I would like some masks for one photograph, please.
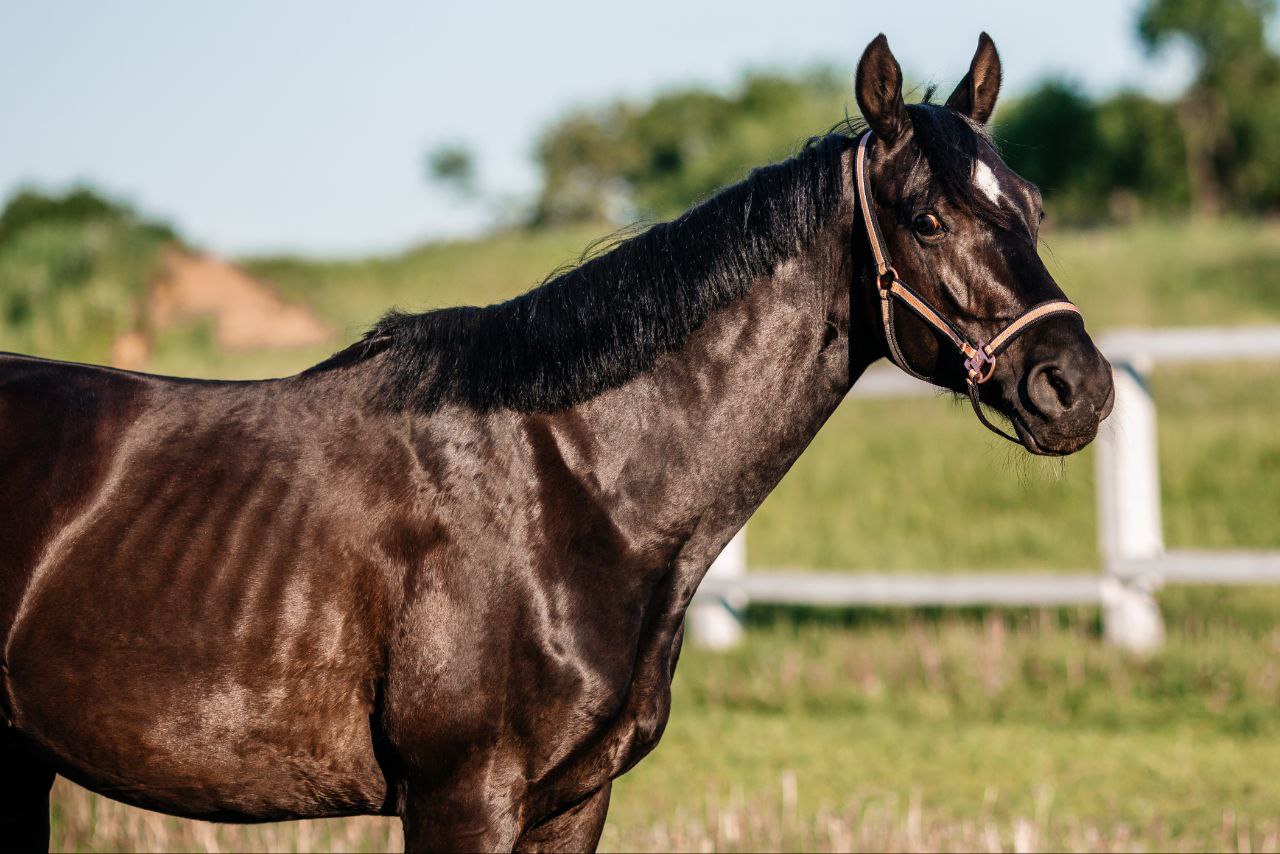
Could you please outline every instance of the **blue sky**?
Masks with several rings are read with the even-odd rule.
[[[27,183],[57,190],[75,181],[90,181],[172,221],[196,243],[227,254],[291,251],[333,256],[387,251],[424,239],[468,233],[482,224],[484,213],[461,206],[423,179],[424,152],[440,142],[458,141],[474,149],[488,190],[518,196],[537,187],[530,153],[538,131],[565,110],[623,94],[638,98],[688,81],[726,87],[746,68],[793,67],[828,61],[852,69],[864,44],[883,30],[909,76],[950,85],[963,74],[981,29],[991,32],[1004,60],[1006,92],[1019,92],[1047,75],[1066,75],[1098,93],[1129,85],[1165,95],[1180,89],[1189,64],[1177,53],[1150,61],[1132,35],[1138,2],[1094,0],[1047,4],[1018,0],[983,3],[638,0],[634,2],[442,3],[220,2],[216,3],[42,2],[0,4],[0,197]]]

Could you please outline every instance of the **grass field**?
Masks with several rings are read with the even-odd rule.
[[[1133,661],[1100,644],[1095,610],[914,612],[752,610],[747,644],[726,655],[688,649],[677,677],[672,721],[657,752],[618,783],[603,843],[608,850],[910,849],[919,850],[1277,850],[1280,846],[1280,590],[1169,589],[1160,595],[1170,631],[1168,650],[1154,662]],[[1091,454],[1045,464],[996,443],[965,410],[946,399],[847,402],[751,523],[748,552],[754,565],[876,569],[1083,568],[1097,566]],[[1235,364],[1156,373],[1166,538],[1171,545],[1280,547],[1280,365]],[[1049,235],[1051,268],[1097,330],[1122,325],[1280,323],[1280,224],[1229,223],[1214,227],[1171,225]],[[246,265],[352,338],[383,310],[493,301],[523,290],[579,251],[591,234],[504,235],[484,242],[429,246],[391,258],[339,263],[260,258]],[[55,846],[64,849],[379,850],[399,843],[394,821],[365,819],[241,828],[183,822],[120,807],[60,782],[55,801]],[[167,333],[152,358],[156,371],[232,377],[279,375],[312,363],[328,350],[226,354],[197,326]],[[21,338],[10,321],[0,346],[76,356],[81,350],[57,336]]]

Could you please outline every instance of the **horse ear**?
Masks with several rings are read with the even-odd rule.
[[[986,32],[982,32],[969,71],[961,81],[946,102],[947,106],[968,117],[980,125],[985,125],[993,113],[1001,83],[1001,64],[994,42]]]
[[[892,145],[908,129],[908,117],[902,91],[902,73],[899,65],[889,48],[887,39],[882,32],[867,46],[858,64],[855,80],[855,96],[860,109],[870,128],[886,145]]]

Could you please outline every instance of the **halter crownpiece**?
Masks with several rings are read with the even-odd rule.
[[[895,299],[904,304],[923,320],[950,340],[965,358],[964,365],[970,401],[980,422],[993,432],[1017,444],[1021,444],[1017,438],[990,422],[981,409],[978,387],[994,374],[999,354],[1005,350],[1016,336],[1049,317],[1066,313],[1082,314],[1075,305],[1065,300],[1052,300],[1034,306],[1008,324],[989,341],[970,342],[961,330],[935,310],[900,278],[890,262],[887,249],[872,208],[872,196],[866,163],[868,149],[874,135],[868,130],[860,139],[856,152],[855,169],[860,209],[876,267],[876,285],[880,298],[881,314],[890,359],[911,376],[926,382],[933,381],[912,368],[906,360],[897,341],[894,320]]]

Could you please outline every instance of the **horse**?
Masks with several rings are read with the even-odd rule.
[[[656,746],[668,718],[686,611],[707,567],[783,476],[865,370],[881,358],[971,400],[982,421],[1035,454],[1072,454],[1093,439],[1113,400],[1110,368],[1037,254],[1042,195],[1002,162],[986,130],[1000,87],[1000,57],[984,32],[967,73],[944,104],[904,102],[901,71],[883,34],[868,45],[857,66],[854,94],[863,118],[812,140],[797,153],[506,303],[386,316],[357,342],[297,376],[248,383],[177,379],[8,354],[0,356],[0,831],[12,845],[48,846],[48,795],[56,774],[128,804],[190,818],[241,823],[370,813],[401,817],[408,850],[591,850],[599,842],[613,782]]]

